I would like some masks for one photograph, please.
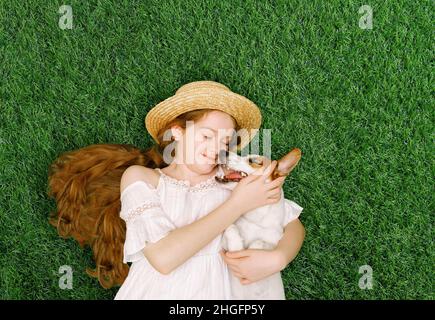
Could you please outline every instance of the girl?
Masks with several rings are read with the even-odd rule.
[[[276,162],[243,179],[232,192],[219,186],[214,178],[217,173],[217,156],[219,151],[229,148],[240,129],[257,129],[261,122],[261,113],[255,104],[218,83],[210,81],[198,81],[182,86],[176,93],[153,108],[145,118],[147,130],[158,144],[144,153],[127,145],[98,145],[65,154],[50,168],[50,194],[56,197],[59,211],[53,213],[50,220],[62,236],[74,236],[82,246],[88,244],[93,248],[96,270],[88,270],[89,275],[96,276],[105,288],[122,284],[114,299],[231,299],[229,272],[233,272],[243,284],[256,281],[281,270],[293,259],[299,250],[304,236],[303,227],[297,218],[300,211],[289,211],[284,235],[275,250],[243,250],[239,252],[223,254],[220,248],[220,239],[224,230],[243,214],[258,207],[278,202],[284,177],[266,184],[265,179],[275,167]],[[240,150],[251,140],[246,131],[242,131],[237,146]],[[193,124],[193,134],[188,134],[192,128],[188,124]]]

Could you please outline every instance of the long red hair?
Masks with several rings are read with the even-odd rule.
[[[63,153],[50,165],[48,175],[48,196],[55,198],[57,210],[50,213],[49,223],[57,228],[59,235],[64,238],[73,237],[82,248],[87,245],[91,247],[95,264],[95,269],[86,268],[87,275],[98,278],[100,285],[106,289],[122,284],[128,274],[129,266],[123,263],[123,248],[126,230],[125,222],[119,216],[121,206],[120,197],[120,179],[125,169],[132,165],[140,165],[151,168],[162,168],[168,165],[163,160],[163,150],[171,141],[163,141],[163,133],[172,126],[177,125],[185,129],[187,121],[196,121],[215,109],[201,109],[184,113],[166,125],[158,134],[158,143],[147,149],[143,150],[128,144],[95,144],[76,150]],[[240,129],[233,117],[236,130]]]

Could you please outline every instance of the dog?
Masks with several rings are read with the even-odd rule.
[[[261,249],[270,250],[274,249],[283,235],[284,227],[283,223],[285,214],[285,201],[282,189],[279,202],[254,209],[244,214],[225,230],[222,239],[222,248],[228,251],[236,251],[246,249]],[[230,190],[234,189],[239,181],[263,166],[268,166],[272,161],[263,156],[254,154],[242,157],[233,152],[223,151],[218,154],[219,164],[218,172],[215,178],[224,187]],[[281,300],[285,299],[284,290],[280,272],[278,272],[266,278],[248,285],[242,285],[237,277],[231,274],[231,287],[233,298],[239,300]],[[266,182],[270,182],[281,176],[287,176],[296,166],[301,158],[301,149],[295,148],[278,160],[274,170],[266,180]]]

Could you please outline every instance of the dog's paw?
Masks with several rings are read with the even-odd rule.
[[[244,241],[239,232],[239,230],[237,226],[233,224],[232,223],[225,231],[224,236],[226,239],[226,244],[228,248],[228,251],[234,251],[243,250],[244,248]]]
[[[244,244],[242,239],[240,238],[234,238],[236,239],[231,239],[231,241],[228,241],[228,251],[233,252],[231,251],[236,251],[243,250],[244,248]]]
[[[266,249],[266,242],[265,242],[262,240],[258,239],[250,243],[249,248],[250,249]]]
[[[228,251],[228,242],[226,237],[222,237],[221,244],[221,248],[225,250],[226,251]]]
[[[237,251],[245,249],[245,246],[243,242],[243,239],[239,237],[236,237],[228,239],[227,245],[228,247],[228,251]]]

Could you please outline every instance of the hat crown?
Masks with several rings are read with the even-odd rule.
[[[157,143],[160,143],[158,136],[159,132],[163,128],[172,120],[181,114],[191,111],[205,108],[219,110],[230,114],[236,121],[239,128],[247,129],[240,132],[241,142],[237,145],[237,149],[240,150],[249,143],[255,134],[252,130],[260,127],[262,119],[260,109],[251,101],[245,97],[234,92],[224,85],[214,81],[205,80],[192,82],[185,84],[178,89],[174,95],[166,99],[155,106],[148,112],[145,118],[145,125],[149,133]]]
[[[194,90],[198,90],[198,89],[202,90],[207,89],[231,91],[229,88],[222,84],[214,81],[194,81],[196,82],[191,82],[186,84],[182,86],[177,90],[175,94],[179,94],[188,92]]]

